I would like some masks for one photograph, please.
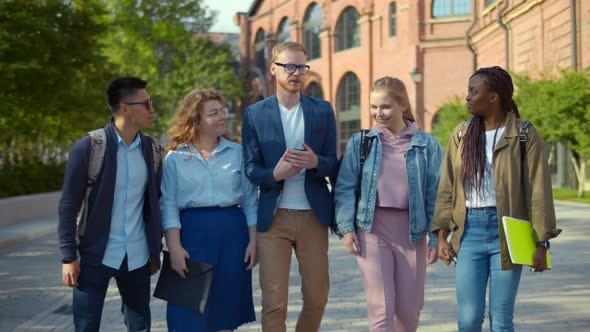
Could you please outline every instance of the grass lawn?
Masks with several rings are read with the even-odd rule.
[[[577,194],[577,190],[573,189],[553,189],[553,198],[557,200],[561,200],[581,203],[590,204],[590,191],[585,191],[583,197],[578,199]]]

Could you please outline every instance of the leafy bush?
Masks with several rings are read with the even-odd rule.
[[[11,166],[2,168],[0,172],[0,198],[37,193],[56,191],[61,189],[63,179],[65,171],[65,163],[60,163],[44,164],[40,162],[26,162]]]
[[[457,125],[471,117],[471,116],[467,111],[466,107],[462,100],[458,97],[455,97],[443,105],[437,112],[434,117],[432,125],[432,133],[440,143],[444,149],[446,149],[449,138],[453,130]]]

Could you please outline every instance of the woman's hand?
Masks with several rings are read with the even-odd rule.
[[[344,234],[343,237],[343,242],[345,246],[345,248],[348,253],[358,257],[360,257],[360,247],[358,238],[355,232],[353,231],[354,232],[349,232]]]
[[[438,248],[432,247],[428,247],[427,251],[427,255],[426,260],[427,264],[434,264],[438,259]]]
[[[533,261],[532,271],[535,272],[542,272],[547,269],[546,252],[546,248],[542,247],[538,247],[534,254]]]
[[[190,258],[188,252],[180,245],[170,248],[169,249],[170,256],[172,269],[176,272],[183,278],[185,278],[189,271],[186,263],[186,259]]]
[[[440,229],[438,232],[438,256],[444,264],[449,265],[453,259],[454,255],[454,252],[450,244],[448,243],[447,238],[448,234],[448,230],[444,229]]]
[[[250,240],[248,246],[247,246],[244,258],[244,263],[249,262],[248,267],[247,265],[247,270],[250,270],[256,266],[258,262],[257,249],[257,244],[255,238],[254,240]]]

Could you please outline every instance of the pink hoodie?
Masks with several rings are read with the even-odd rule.
[[[372,128],[380,133],[380,137],[382,148],[382,153],[379,180],[378,178],[377,206],[404,209],[409,209],[408,196],[408,185],[407,172],[405,158],[405,153],[410,142],[411,136],[418,132],[419,130],[415,123],[406,121],[407,126],[399,135],[395,135],[388,129],[377,124]]]

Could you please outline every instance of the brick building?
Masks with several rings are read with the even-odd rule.
[[[240,27],[241,71],[247,74],[250,88],[256,99],[267,97],[274,92],[274,82],[268,70],[271,49],[276,43],[288,40],[296,41],[305,45],[309,53],[308,63],[311,67],[306,84],[307,93],[330,101],[336,110],[340,151],[353,132],[372,125],[368,110],[368,96],[371,82],[384,75],[397,76],[405,82],[413,105],[426,130],[430,129],[434,115],[439,107],[455,95],[464,96],[469,75],[478,67],[499,65],[513,72],[534,71],[564,67],[582,68],[590,65],[590,1],[584,0],[318,0],[255,0],[247,13],[237,13],[234,20]]]

